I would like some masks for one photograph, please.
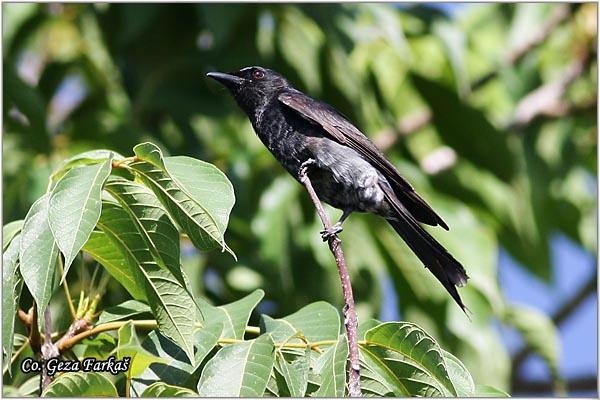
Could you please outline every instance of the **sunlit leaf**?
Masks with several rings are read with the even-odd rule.
[[[111,158],[102,163],[76,168],[69,171],[60,179],[52,191],[49,201],[48,221],[57,244],[65,258],[63,275],[61,281],[65,278],[74,258],[86,242],[100,217],[102,205],[101,200],[101,191],[104,183],[111,171]]]
[[[234,202],[232,186],[222,172],[212,165],[187,157],[177,157],[168,161],[164,159],[158,147],[151,143],[143,143],[133,148],[139,161],[131,164],[131,168],[135,170],[145,184],[154,192],[168,212],[197,247],[204,250],[209,250],[218,246],[231,252],[225,243],[224,234],[229,212]]]
[[[277,370],[284,378],[289,393],[291,397],[304,397],[306,393],[308,382],[308,376],[310,360],[310,354],[311,350],[308,346],[303,353],[289,362],[286,359],[286,355],[283,353],[279,353],[275,366]],[[291,355],[287,355],[288,357],[292,357]]]
[[[258,289],[240,300],[221,306],[215,307],[210,305],[201,299],[197,299],[200,305],[200,317],[208,324],[218,321],[222,322],[223,326],[223,330],[221,336],[226,338],[243,339],[244,335],[244,331],[252,312],[256,306],[264,296],[264,291]]]
[[[443,354],[445,363],[446,364],[450,379],[455,387],[458,397],[471,397],[474,395],[475,387],[472,376],[471,375],[462,362],[455,356],[447,351],[443,350]]]
[[[46,389],[43,393],[43,397],[117,397],[118,393],[112,382],[102,374],[95,372],[71,372],[59,375]]]
[[[346,381],[346,364],[348,352],[348,343],[345,335],[340,335],[338,341],[332,346],[327,349],[319,358],[315,367],[315,372],[321,377],[321,385],[315,395],[317,397],[342,397],[345,395]]]
[[[15,237],[21,230],[24,222],[23,220],[18,220],[10,222],[4,225],[2,231],[3,250],[4,252]]]
[[[100,149],[98,150],[93,150],[75,155],[63,161],[50,178],[54,181],[58,181],[70,170],[77,167],[101,163],[110,158],[112,156],[113,161],[118,161],[123,159],[123,156],[113,151]]]
[[[50,194],[46,194],[33,204],[25,219],[20,238],[20,249],[19,253],[20,271],[26,285],[36,302],[38,310],[38,317],[41,321],[53,291],[54,279],[57,269],[56,264],[59,251],[48,223]]]
[[[340,320],[338,312],[333,306],[325,302],[317,302],[308,305],[296,312],[280,319],[274,319],[266,315],[261,316],[261,332],[269,333],[275,342],[281,343],[285,342],[294,335],[300,335],[310,342],[325,340],[337,337],[340,331]],[[297,343],[300,339],[295,339],[289,343]]]
[[[184,348],[190,360],[193,360],[193,324],[195,320],[195,303],[186,284],[186,280],[179,264],[179,244],[178,235],[167,215],[151,192],[143,186],[121,179],[112,179],[106,186],[107,190],[120,201],[119,205],[106,202],[103,215],[98,225],[123,254],[127,254],[127,263],[131,268],[130,273],[135,284],[142,285],[147,301],[157,321],[160,331]]]
[[[199,395],[190,389],[169,385],[162,382],[156,382],[151,385],[142,393],[141,397],[154,397],[152,398],[161,397],[196,397]]]
[[[477,397],[492,397],[496,398],[503,397],[510,397],[507,393],[501,390],[491,386],[485,385],[476,385],[475,388],[474,396]]]
[[[275,351],[273,343],[269,335],[261,335],[259,338],[225,346],[206,364],[198,384],[198,392],[201,397],[259,397],[263,395],[275,360]]]
[[[129,370],[127,372],[128,379],[139,376],[153,363],[163,363],[166,361],[161,358],[153,355],[144,349],[142,347],[135,331],[135,328],[132,321],[129,321],[118,330],[117,359],[121,360],[126,357],[130,358]]]
[[[14,240],[3,253],[2,258],[2,291],[3,295],[2,302],[2,335],[3,351],[6,356],[5,363],[10,362],[13,351],[13,339],[15,324],[16,313],[22,288],[23,282],[18,266],[19,246],[19,236]],[[9,367],[9,374],[11,370]]]
[[[406,322],[394,322],[382,324],[368,331],[365,336],[367,343],[366,350],[378,352],[377,356],[389,363],[396,369],[395,375],[405,379],[403,383],[407,386],[410,393],[418,392],[425,396],[431,396],[437,393],[443,396],[456,396],[456,391],[451,380],[444,360],[442,351],[434,339],[414,324]]]
[[[136,300],[128,300],[120,304],[109,308],[104,310],[100,315],[97,322],[101,324],[113,321],[121,320],[132,316],[144,313],[151,313],[151,308],[146,304]]]

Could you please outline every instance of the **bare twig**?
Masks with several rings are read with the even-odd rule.
[[[64,343],[70,340],[74,337],[82,332],[90,330],[91,328],[90,322],[85,318],[81,318],[83,319],[78,319],[74,321],[69,327],[66,333],[56,342],[56,347],[60,350],[61,354],[65,349]]]
[[[17,311],[17,315],[22,324],[25,326],[27,330],[31,329],[32,320],[32,315],[19,308]]]
[[[348,383],[349,395],[352,397],[361,397],[359,352],[358,347],[358,338],[357,334],[358,322],[350,279],[345,260],[341,246],[341,242],[337,235],[334,234],[329,236],[328,243],[336,261],[342,285],[342,289],[344,300],[344,321],[348,339],[349,350]],[[306,188],[326,231],[331,231],[332,225],[317,195],[307,174],[307,167],[315,161],[309,160],[302,164],[299,174],[299,180]]]
[[[554,117],[564,115],[569,111],[570,107],[563,99],[569,85],[584,73],[590,55],[588,51],[582,51],[578,57],[567,67],[559,79],[544,85],[534,90],[520,100],[516,107],[514,116],[510,127],[520,127],[528,124],[537,117],[542,115]]]

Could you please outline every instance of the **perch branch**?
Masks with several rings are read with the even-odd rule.
[[[344,321],[348,339],[349,350],[348,383],[349,395],[352,397],[361,397],[359,353],[358,346],[358,338],[357,334],[358,322],[350,279],[345,260],[341,246],[341,240],[335,234],[328,237],[328,243],[331,251],[336,261],[342,285],[342,289],[344,300]],[[332,225],[317,195],[307,174],[307,167],[315,161],[309,160],[302,164],[299,174],[299,180],[306,188],[321,220],[326,231],[331,231]]]

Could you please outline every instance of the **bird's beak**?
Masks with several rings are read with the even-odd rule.
[[[227,87],[232,88],[240,86],[246,80],[242,78],[232,74],[227,73],[215,72],[207,73],[207,76],[214,79]]]

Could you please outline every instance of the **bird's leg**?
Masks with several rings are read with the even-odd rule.
[[[320,232],[323,240],[324,242],[328,240],[329,238],[343,231],[343,224],[344,222],[352,212],[352,209],[345,209],[342,215],[337,223],[332,226],[330,230],[324,230]]]

